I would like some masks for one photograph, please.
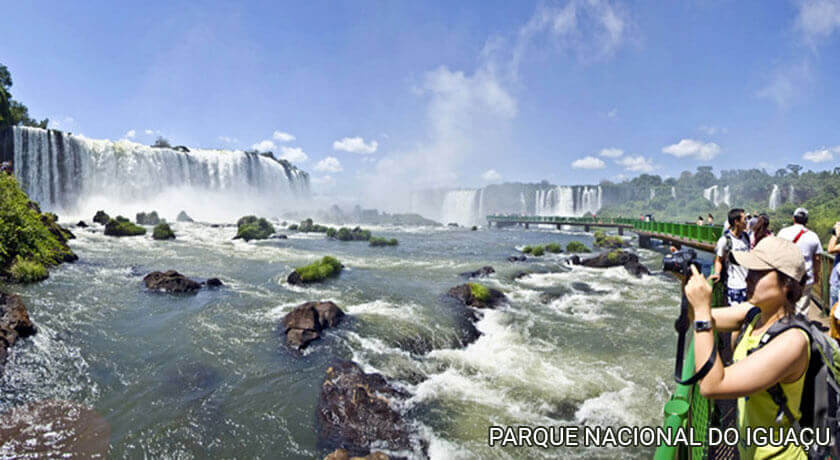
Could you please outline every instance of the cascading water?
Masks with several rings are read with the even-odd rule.
[[[673,199],[676,199],[676,193],[675,188],[673,185],[671,188],[671,195]]]
[[[723,187],[722,193],[719,188],[717,184],[703,190],[703,195],[705,199],[712,202],[716,207],[723,203],[727,205],[727,206],[731,206],[731,200],[730,189],[728,185]]]
[[[477,190],[454,190],[446,192],[443,201],[441,213],[441,219],[444,224],[455,223],[466,226],[477,224],[479,219],[478,212],[478,199],[479,194]]]
[[[724,187],[723,192],[723,196],[721,200],[721,203],[725,203],[727,206],[731,206],[730,186],[728,185]]]
[[[653,200],[655,197],[655,192],[654,188],[650,188],[650,200]]]
[[[307,196],[309,192],[309,176],[286,162],[262,155],[235,151],[193,149],[188,153],[166,148],[155,148],[127,141],[94,140],[57,131],[15,126],[0,134],[0,159],[13,162],[14,173],[26,193],[46,210],[74,210],[86,199],[92,196],[102,196],[127,202],[145,199],[170,189],[195,189],[208,192],[243,193],[247,196],[267,198],[275,201]]]
[[[773,187],[769,199],[768,208],[771,210],[776,210],[779,203],[779,188],[777,184],[773,184]]]
[[[590,213],[595,213],[599,211],[602,205],[602,190],[600,186],[596,187],[585,187],[558,186],[547,190],[543,189],[537,190],[535,194],[535,211],[537,215],[546,216],[580,216]]]
[[[795,188],[793,184],[789,185],[788,199],[788,203],[794,204],[795,202]]]

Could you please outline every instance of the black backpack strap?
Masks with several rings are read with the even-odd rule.
[[[792,426],[797,433],[800,431],[800,425],[792,413],[787,402],[787,398],[785,395],[780,383],[777,383],[767,390],[775,404],[780,407],[779,408],[775,419],[777,424],[781,424],[784,416],[786,416],[791,423]]]
[[[753,306],[747,313],[744,320],[741,325],[739,333],[734,343],[732,343],[732,347],[733,353],[738,344],[739,344],[745,333],[747,328],[761,311],[759,307]]]

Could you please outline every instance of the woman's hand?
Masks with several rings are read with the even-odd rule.
[[[702,273],[699,272],[695,265],[691,265],[692,275],[686,284],[685,289],[685,294],[694,311],[697,312],[707,312],[711,310],[712,292],[712,287]]]

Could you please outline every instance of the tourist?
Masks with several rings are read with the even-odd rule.
[[[712,214],[710,212],[707,217],[707,219],[706,224],[710,226],[714,225],[714,219]]]
[[[817,234],[805,227],[808,221],[808,211],[804,208],[797,208],[794,213],[793,218],[794,224],[784,228],[778,232],[778,237],[791,241],[799,247],[802,252],[805,262],[808,279],[802,296],[796,306],[796,313],[807,316],[808,309],[810,304],[810,292],[815,279],[813,274],[820,273],[819,258],[816,256],[822,252],[822,248],[820,240]]]
[[[832,230],[832,235],[829,240],[826,253],[834,255],[834,263],[830,277],[830,304],[829,308],[834,308],[838,301],[838,297],[840,297],[840,244],[838,244],[838,236],[840,233],[840,222],[836,222]],[[839,313],[835,312],[835,316]]]
[[[764,237],[773,235],[769,228],[769,216],[762,214],[753,218],[753,223],[749,232],[750,238],[750,248],[753,249]]]
[[[714,274],[709,277],[716,282],[720,280],[724,273],[726,277],[726,292],[729,305],[734,305],[747,300],[747,286],[746,282],[747,270],[733,261],[732,254],[736,252],[745,252],[750,250],[750,240],[746,233],[746,223],[743,209],[737,208],[729,210],[728,221],[731,227],[718,239],[715,249]]]
[[[702,216],[698,216],[698,221],[697,219],[696,225],[701,226],[703,226],[704,222],[703,218]]]
[[[738,398],[738,429],[743,440],[747,430],[757,427],[765,427],[773,430],[790,429],[793,424],[787,415],[777,419],[779,408],[767,390],[778,387],[787,400],[786,404],[791,417],[798,421],[801,417],[801,406],[806,371],[809,365],[810,339],[806,332],[798,328],[792,328],[780,333],[764,345],[760,351],[750,353],[760,346],[760,339],[769,328],[778,321],[787,320],[795,311],[795,304],[802,294],[806,273],[804,256],[792,242],[776,237],[765,237],[752,252],[743,251],[732,253],[738,264],[748,269],[749,301],[730,308],[711,309],[712,288],[696,267],[691,266],[693,274],[685,288],[685,295],[690,304],[694,322],[694,358],[698,369],[705,364],[714,351],[715,331],[722,333],[743,330],[735,346],[732,364],[725,367],[721,358],[717,356],[711,369],[699,382],[700,393],[708,399],[725,399]],[[801,446],[791,443],[779,446],[738,443],[740,459],[807,459],[806,454]],[[761,312],[748,319],[747,314],[756,306]]]

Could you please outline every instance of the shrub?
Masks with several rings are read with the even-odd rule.
[[[335,238],[337,233],[336,229],[334,228],[329,228],[326,233],[326,236],[330,238]]]
[[[273,225],[264,218],[258,218],[255,216],[245,216],[237,221],[238,228],[237,233],[234,239],[243,239],[247,241],[258,239],[266,239],[276,231]]]
[[[622,238],[617,236],[607,236],[604,232],[600,231],[596,231],[594,234],[594,241],[593,245],[597,247],[620,248],[624,246],[624,242]]]
[[[341,227],[337,232],[335,236],[338,240],[345,241],[369,241],[371,237],[371,232],[368,230],[364,230],[359,227],[354,228],[352,230],[346,227]]]
[[[561,245],[556,243],[550,243],[545,246],[545,250],[548,252],[553,253],[562,253],[563,249]]]
[[[621,255],[621,251],[619,250],[615,250],[610,252],[607,256],[608,261],[611,263],[618,263]]]
[[[112,219],[106,224],[104,234],[110,236],[115,236],[119,237],[124,236],[137,236],[146,234],[146,229],[132,223],[126,218],[122,216],[117,216],[116,218]]]
[[[341,264],[336,258],[329,256],[325,256],[320,260],[306,266],[295,268],[304,283],[319,281],[326,279],[326,278],[338,275],[342,268]]]
[[[385,246],[397,246],[399,241],[395,238],[388,239],[380,237],[370,237],[370,246],[378,247]]]
[[[9,274],[14,281],[21,283],[29,283],[43,280],[49,276],[46,268],[40,263],[35,261],[22,259],[18,254],[9,270]]]
[[[308,218],[304,220],[299,224],[298,229],[301,232],[308,232],[312,231],[313,225],[313,220],[310,218]]]
[[[567,244],[566,252],[571,253],[587,253],[592,251],[582,243],[578,241],[572,241]]]
[[[298,224],[292,224],[288,226],[288,230],[290,230],[295,231],[299,229]]]
[[[174,233],[170,226],[166,223],[162,223],[154,227],[153,232],[153,239],[159,240],[172,239],[176,238]]]
[[[481,302],[488,302],[491,297],[489,288],[477,283],[468,283],[471,291],[472,296],[477,300]]]
[[[540,245],[533,247],[531,254],[535,256],[543,256],[545,251],[544,252],[544,247]]]
[[[526,254],[531,254],[533,249],[530,245],[526,246],[521,251]]]

